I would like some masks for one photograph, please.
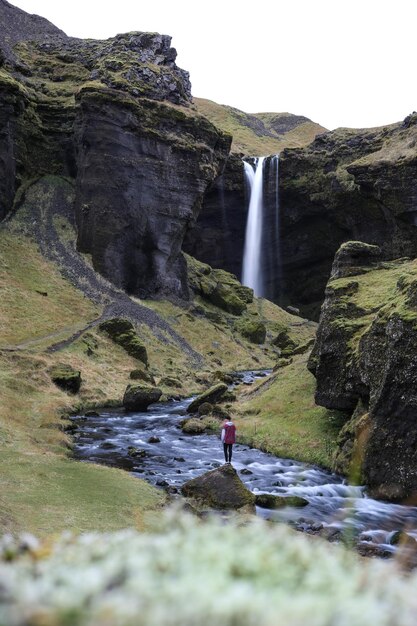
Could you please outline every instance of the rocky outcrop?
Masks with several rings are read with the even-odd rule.
[[[163,392],[159,388],[135,384],[129,384],[125,391],[122,403],[126,411],[146,411],[147,407],[151,404],[158,402]]]
[[[81,372],[66,364],[58,364],[50,369],[49,372],[51,379],[58,387],[64,391],[74,394],[78,393],[82,381],[81,376]]]
[[[366,482],[372,495],[393,500],[400,500],[417,494],[417,304],[416,260],[378,261],[378,247],[354,242],[343,246],[337,255],[334,266],[334,274],[327,286],[315,345],[308,366],[317,378],[316,402],[324,407],[346,411],[347,423],[339,437],[339,452],[335,461],[335,468],[348,474],[352,472]]]
[[[204,193],[211,182],[220,174],[232,139],[195,111],[191,101],[189,75],[175,65],[176,51],[170,45],[170,37],[153,33],[128,33],[104,41],[71,39],[53,27],[42,29],[33,41],[31,27],[37,20],[1,0],[0,18],[7,8],[7,19],[24,24],[14,39],[9,37],[7,29],[0,34],[0,44],[12,50],[0,71],[0,95],[4,104],[0,110],[0,218],[11,212],[16,191],[23,190],[28,181],[46,174],[60,175],[74,180],[76,193],[74,208],[78,231],[78,249],[90,253],[94,268],[120,288],[139,296],[161,294],[188,297],[185,262],[181,252],[182,242],[189,225],[197,216]]]
[[[107,320],[99,325],[100,330],[106,333],[115,343],[119,345],[131,356],[141,361],[146,365],[148,365],[148,357],[146,347],[139,338],[132,323],[128,320],[121,318],[112,318]]]
[[[415,173],[417,162],[417,114],[412,114],[401,123],[380,128],[363,130],[341,129],[320,135],[306,148],[284,150],[280,156],[280,199],[284,288],[289,300],[309,316],[317,318],[335,253],[343,242],[354,239],[379,246],[384,259],[417,254],[417,230],[416,226],[417,184]]]
[[[196,499],[209,506],[218,509],[239,509],[247,505],[254,505],[255,501],[255,497],[244,485],[238,476],[236,470],[230,465],[224,465],[219,468],[206,473],[201,476],[186,482],[182,487],[181,491],[184,496]]]

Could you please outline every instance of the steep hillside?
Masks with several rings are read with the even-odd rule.
[[[259,113],[249,114],[232,107],[221,105],[207,99],[195,98],[192,100],[200,113],[209,119],[219,128],[233,136],[231,151],[242,155],[255,156],[278,153],[288,147],[300,147],[310,143],[319,134],[326,131],[325,128],[303,116],[294,115],[289,113]]]

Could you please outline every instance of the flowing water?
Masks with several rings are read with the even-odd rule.
[[[394,552],[395,548],[390,542],[396,531],[404,530],[417,540],[417,508],[383,502],[367,498],[363,488],[348,485],[344,478],[311,465],[277,457],[238,443],[234,448],[232,464],[247,487],[255,493],[269,493],[282,496],[295,495],[305,498],[309,504],[302,509],[289,507],[272,511],[257,507],[257,514],[268,519],[293,523],[301,530],[313,531],[321,527],[330,534],[342,531],[364,545],[375,545],[388,552]],[[185,435],[178,426],[191,399],[153,404],[145,413],[129,413],[119,410],[108,410],[94,417],[77,416],[73,418],[77,426],[75,455],[80,459],[124,468],[156,485],[180,488],[183,483],[223,464],[223,451],[218,435]],[[258,374],[247,371],[243,382],[250,384]],[[131,456],[133,447],[137,449],[137,456]]]
[[[260,157],[255,160],[255,170],[250,163],[244,161],[244,170],[246,178],[250,191],[250,196],[246,229],[243,261],[242,278],[242,284],[252,288],[256,297],[260,297],[264,296],[264,289],[261,268],[261,253],[263,221],[263,168],[266,157]]]

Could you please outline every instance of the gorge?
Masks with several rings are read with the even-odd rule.
[[[363,480],[374,497],[413,504],[417,490],[415,443],[417,439],[414,259],[417,255],[417,113],[412,113],[402,122],[377,129],[328,131],[304,117],[285,113],[250,114],[192,97],[188,73],[177,66],[170,36],[135,31],[105,40],[83,40],[69,37],[43,19],[31,16],[0,0],[0,21],[8,26],[0,35],[0,194],[2,287],[3,291],[0,355],[4,378],[0,436],[7,451],[2,465],[10,480],[2,527],[20,527],[23,504],[14,504],[11,470],[49,481],[44,464],[53,463],[55,475],[81,471],[86,484],[94,484],[96,468],[74,469],[66,456],[73,445],[68,414],[120,403],[128,384],[159,388],[164,399],[188,396],[225,379],[236,370],[271,368],[274,372],[252,397],[242,389],[223,410],[235,414],[250,443],[279,456],[293,456]],[[67,492],[56,508],[62,529],[65,499],[83,529],[93,522],[82,517],[83,505],[66,481]],[[114,474],[114,492],[137,489],[130,480]],[[62,384],[71,377],[79,382],[76,392]],[[33,515],[35,531],[46,523]],[[113,527],[126,522],[117,511]],[[251,182],[251,195],[247,193],[244,170]],[[135,518],[133,503],[127,521]]]

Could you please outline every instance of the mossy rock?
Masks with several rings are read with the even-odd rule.
[[[254,505],[255,501],[255,496],[244,485],[237,474],[236,470],[230,465],[225,465],[187,482],[183,485],[181,491],[184,496],[193,498],[213,508],[220,509],[239,509],[248,505]]]
[[[286,497],[278,496],[271,494],[260,494],[256,496],[255,501],[256,505],[262,508],[269,509],[275,509],[282,508],[288,506],[300,508],[307,506],[309,504],[307,500],[303,498],[296,496],[290,496]]]
[[[289,335],[288,327],[282,327],[278,332],[276,336],[271,340],[271,344],[282,349],[289,347],[296,347],[297,344],[293,341]]]
[[[133,325],[130,321],[122,318],[113,318],[100,324],[99,329],[107,334],[116,344],[121,346],[131,356],[141,361],[147,366],[148,364],[148,360],[147,351],[145,346],[138,337]]]
[[[204,416],[202,415],[207,415],[211,413],[213,409],[213,405],[211,403],[207,402],[204,402],[199,406],[198,411],[199,415]]]
[[[235,322],[234,326],[234,330],[236,331],[251,342],[257,344],[261,344],[265,342],[266,334],[266,327],[264,323],[259,320],[255,320],[247,318],[241,318]]]
[[[174,377],[168,376],[162,378],[159,382],[160,385],[163,386],[169,387],[180,388],[182,387],[182,384],[180,380]]]
[[[273,371],[277,371],[277,370],[287,366],[291,364],[293,361],[293,359],[291,358],[279,358],[276,364],[274,365],[273,370]]]
[[[221,382],[211,387],[196,398],[195,398],[187,408],[187,412],[192,413],[197,411],[202,404],[207,402],[212,404],[218,402],[224,395],[228,391],[228,386],[224,383]]]
[[[203,421],[197,418],[192,418],[183,421],[181,427],[183,432],[187,434],[191,434],[196,435],[205,433],[206,427]]]
[[[155,380],[153,376],[147,372],[140,369],[135,369],[130,372],[129,377],[130,379],[135,380],[141,380],[145,382],[151,383],[153,385],[155,384]]]
[[[59,388],[67,392],[74,394],[78,393],[82,380],[80,371],[76,370],[69,365],[63,364],[58,364],[50,369],[49,372],[51,379]]]
[[[137,385],[129,384],[125,391],[122,403],[124,407],[127,411],[145,411],[149,405],[158,402],[161,397],[162,392],[159,388],[141,385]]]

